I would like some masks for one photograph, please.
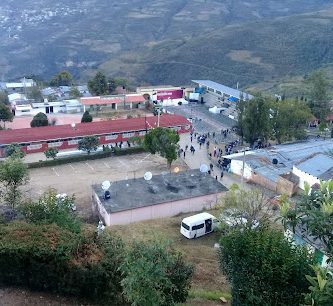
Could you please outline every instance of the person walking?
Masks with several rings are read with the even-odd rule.
[[[221,172],[221,177],[220,175],[221,181],[224,175],[223,169]]]
[[[185,151],[187,151],[188,147],[188,145],[185,146]]]
[[[185,159],[186,153],[185,149],[183,152],[184,159]]]
[[[193,140],[192,134],[190,138],[191,144]]]
[[[200,141],[199,146],[201,150],[202,143]]]

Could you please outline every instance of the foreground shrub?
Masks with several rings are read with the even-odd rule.
[[[126,298],[133,305],[148,306],[152,305],[157,306],[171,306],[181,302],[185,302],[187,298],[193,272],[193,267],[186,263],[182,255],[171,248],[167,244],[155,243],[146,244],[139,242],[133,245],[126,255],[124,262],[121,267],[124,279],[122,281],[123,290]]]
[[[313,263],[313,259],[304,248],[294,246],[284,238],[282,233],[272,229],[262,226],[256,230],[246,229],[244,231],[236,230],[221,238],[220,242],[221,246],[221,250],[219,256],[221,268],[231,283],[232,289],[232,305],[242,306],[261,305],[261,306],[288,305],[292,306],[301,304],[304,298],[303,294],[308,292],[309,285],[306,279],[306,275],[313,275],[310,265]]]
[[[35,290],[46,291],[86,298],[111,305],[123,305],[121,282],[121,275],[119,269],[124,251],[122,241],[106,232],[98,238],[93,228],[83,228],[80,234],[74,233],[66,229],[61,228],[54,224],[50,225],[38,225],[21,222],[12,222],[7,225],[0,225],[0,285],[21,286]]]

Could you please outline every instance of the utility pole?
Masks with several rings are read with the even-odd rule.
[[[241,182],[241,187],[243,190],[244,182],[244,177],[245,161],[245,147],[243,150],[243,156],[242,167]]]
[[[160,127],[160,115],[161,111],[162,110],[158,109],[158,116],[157,120],[158,118],[157,123],[157,127]]]

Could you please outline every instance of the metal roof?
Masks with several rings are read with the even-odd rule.
[[[229,95],[238,99],[240,99],[241,94],[243,94],[244,99],[246,96],[250,99],[254,98],[253,97],[253,96],[249,94],[227,86],[217,83],[213,81],[207,80],[192,80],[192,82],[197,83],[204,86],[211,88],[215,90],[221,91],[221,92]]]
[[[323,154],[320,153],[297,164],[295,167],[302,171],[311,175],[315,177],[320,178],[320,176],[324,174],[332,168],[333,168],[333,158],[327,155]]]

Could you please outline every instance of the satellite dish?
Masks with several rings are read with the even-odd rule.
[[[179,167],[175,167],[174,169],[174,173],[178,173],[180,171]]]
[[[144,179],[147,181],[151,180],[152,178],[152,173],[148,171],[148,173],[147,171],[144,175]]]
[[[104,181],[101,186],[104,191],[105,191],[109,189],[111,185],[110,181]]]
[[[200,168],[200,172],[205,173],[207,173],[209,169],[208,165],[204,164],[201,164],[199,170]]]
[[[76,124],[74,122],[71,124],[71,126],[74,130],[76,126]]]

